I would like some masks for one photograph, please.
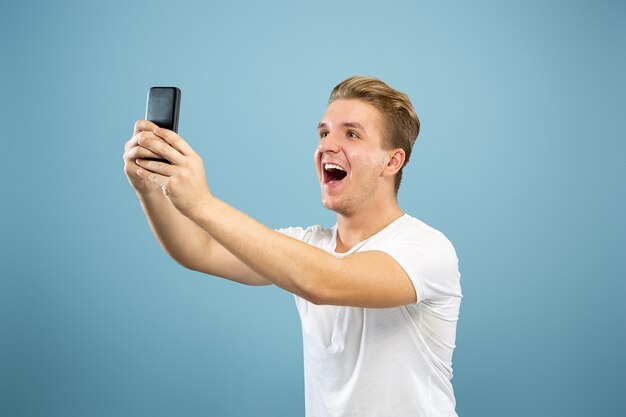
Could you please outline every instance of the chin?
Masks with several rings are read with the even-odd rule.
[[[322,199],[322,203],[323,207],[336,213],[344,216],[348,216],[354,212],[350,209],[349,204],[345,201],[327,201],[326,199]]]

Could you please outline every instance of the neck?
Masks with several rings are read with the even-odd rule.
[[[358,243],[370,237],[378,232],[403,215],[403,213],[398,204],[395,198],[392,203],[387,202],[385,205],[377,205],[350,215],[337,214],[337,227],[336,252],[345,252],[349,250]]]

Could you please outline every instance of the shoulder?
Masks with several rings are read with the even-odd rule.
[[[401,265],[416,284],[416,290],[422,299],[445,295],[460,295],[458,260],[456,252],[452,244],[443,233],[420,220],[406,214],[398,221],[391,225],[385,238],[379,242],[380,249],[390,255]]]
[[[449,239],[440,231],[420,220],[412,216],[406,214],[392,225],[386,237],[387,244],[400,243],[415,246],[416,250],[421,249],[423,250],[428,249],[441,251],[457,257],[453,246]]]

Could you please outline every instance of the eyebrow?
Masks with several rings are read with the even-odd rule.
[[[359,129],[361,130],[365,130],[361,124],[357,122],[345,122],[347,123],[343,123],[342,126],[346,127]],[[328,128],[328,125],[325,123],[324,122],[320,122],[317,128],[319,129],[324,128]]]

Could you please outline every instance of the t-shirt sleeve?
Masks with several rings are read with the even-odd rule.
[[[413,283],[417,297],[417,303],[424,300],[434,299],[453,296],[461,297],[460,278],[457,255],[452,245],[444,235],[437,231],[422,231],[410,228],[397,233],[381,250],[394,258],[405,271]]]

